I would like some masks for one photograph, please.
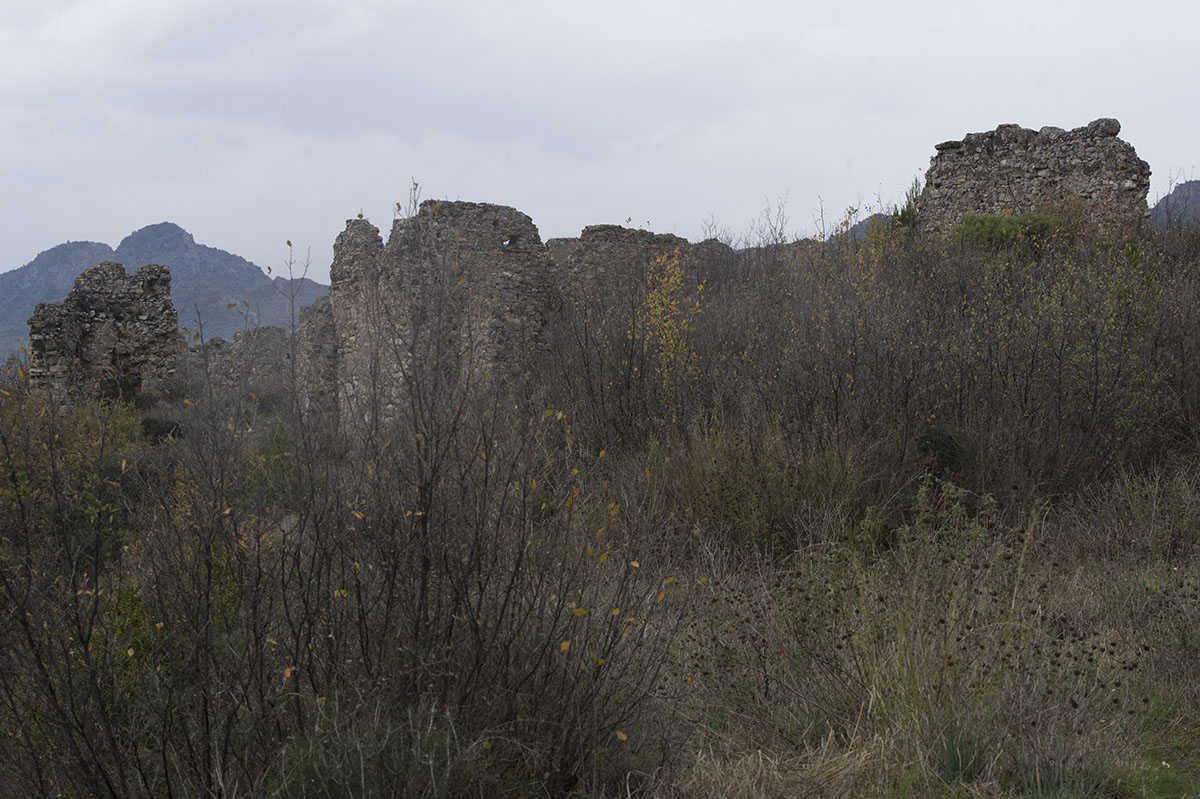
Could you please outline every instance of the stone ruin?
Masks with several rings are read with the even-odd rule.
[[[362,219],[350,220],[335,244],[331,273],[330,308],[336,340],[339,410],[365,422],[390,415],[389,407],[406,396],[413,378],[432,365],[480,376],[509,372],[523,362],[525,352],[538,349],[556,284],[553,263],[530,218],[510,207],[480,203],[425,201],[414,217],[395,220],[386,246],[374,225]],[[309,341],[300,348],[315,355],[302,361],[302,370],[328,375],[328,346]],[[313,331],[328,325],[318,314],[309,317]]]
[[[677,236],[606,225],[587,226],[577,238],[542,240],[530,217],[510,207],[482,203],[426,201],[414,217],[395,220],[386,244],[375,226],[362,218],[349,221],[335,243],[329,296],[302,310],[295,339],[289,343],[282,330],[247,331],[230,343],[212,343],[207,364],[233,383],[264,389],[294,364],[299,407],[325,424],[386,418],[390,407],[408,398],[414,376],[436,363],[443,378],[456,380],[465,375],[494,382],[517,378],[545,345],[545,331],[560,304],[605,301],[644,290],[648,265],[658,256],[680,253],[688,283],[715,286],[728,276],[752,267],[753,255],[711,240],[694,245]],[[966,213],[1033,213],[1080,209],[1095,229],[1105,233],[1129,229],[1145,219],[1149,168],[1120,138],[1117,120],[1101,119],[1072,132],[1050,127],[1035,131],[1010,125],[937,145],[919,202],[923,229],[938,235],[950,233]],[[65,302],[40,305],[30,322],[31,376],[35,384],[82,392],[161,393],[174,376],[181,345],[165,266],[147,266],[130,277],[118,264],[104,263],[82,274]]]
[[[159,396],[174,381],[212,381],[213,387],[275,401],[294,360],[297,398],[303,412],[332,423],[345,413],[347,420],[387,417],[388,406],[405,399],[417,366],[437,363],[454,366],[454,375],[501,381],[518,377],[545,345],[545,331],[557,307],[567,301],[590,302],[644,289],[648,265],[658,256],[680,253],[690,282],[718,281],[736,268],[737,253],[714,240],[695,245],[680,237],[607,225],[588,226],[578,238],[543,241],[531,218],[513,208],[483,203],[427,201],[413,218],[395,220],[386,245],[375,227],[364,219],[350,220],[335,244],[329,295],[302,309],[294,341],[275,326],[238,332],[230,342],[216,338],[186,349],[169,295],[170,275],[166,266],[148,266],[129,276],[119,264],[105,263],[82,274],[64,303],[40,305],[30,322],[31,374],[34,383],[87,395],[116,392],[122,396]]]
[[[690,281],[713,280],[735,268],[736,252],[717,241],[693,245],[676,236],[606,225],[587,227],[578,238],[542,240],[530,217],[510,207],[482,203],[426,201],[413,218],[396,220],[386,245],[376,227],[364,219],[350,219],[335,243],[329,299],[302,312],[297,348],[301,406],[328,416],[336,411],[355,423],[388,416],[390,406],[405,398],[419,362],[453,364],[456,371],[492,381],[511,380],[524,372],[530,355],[543,352],[549,320],[564,302],[590,302],[644,285],[648,265],[656,257],[680,252]]]
[[[573,287],[585,294],[631,285],[640,285],[645,279],[647,265],[656,258],[664,255],[669,257],[678,250],[684,257],[690,245],[687,240],[671,234],[658,234],[643,230],[634,230],[614,225],[593,225],[585,228],[578,239],[554,239],[548,243],[565,273],[565,287]]]
[[[285,402],[286,386],[290,384],[292,355],[292,344],[282,327],[264,325],[236,331],[231,341],[216,337],[188,349],[186,361],[192,391],[198,391],[210,384],[212,388],[225,395],[248,397],[267,407]]]
[[[62,399],[100,395],[128,399],[143,398],[152,400],[165,394],[172,386],[183,341],[177,327],[177,315],[170,296],[170,269],[160,265],[145,265],[130,276],[119,263],[103,262],[80,275],[63,303],[39,303],[30,319],[30,380],[33,387],[48,389]]]
[[[625,289],[642,287],[645,283],[649,264],[660,256],[672,257],[675,253],[679,254],[688,283],[719,283],[737,269],[738,255],[731,247],[713,238],[693,245],[686,239],[670,234],[659,234],[639,229],[631,229],[613,225],[596,225],[586,227],[578,238],[551,239],[546,243],[561,281],[559,289],[564,296],[574,296],[584,301]]]
[[[963,139],[937,144],[919,201],[921,229],[939,236],[950,233],[965,214],[1015,214],[1038,213],[1078,215],[1099,234],[1114,234],[1134,229],[1146,220],[1150,169],[1129,144],[1118,138],[1120,123],[1114,119],[1098,119],[1085,126],[1070,131],[1048,126],[1036,131],[1011,124],[1001,125],[993,131],[969,134]]]
[[[301,309],[296,334],[296,383],[301,411],[319,424],[337,423],[338,340],[331,302],[327,295],[319,298],[311,304]]]

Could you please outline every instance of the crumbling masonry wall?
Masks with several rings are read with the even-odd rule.
[[[1130,144],[1118,138],[1120,123],[1114,119],[1100,119],[1070,131],[1048,126],[1036,131],[1011,124],[1001,125],[994,131],[968,134],[964,139],[937,144],[919,201],[921,229],[942,236],[952,231],[965,213],[1013,214],[1081,211],[1084,220],[1101,235],[1131,230],[1146,219],[1150,169]]]
[[[291,363],[292,345],[283,329],[277,326],[260,326],[237,331],[230,342],[218,336],[188,349],[185,359],[187,380],[191,391],[213,391],[219,396],[235,396],[254,400],[262,407],[283,407],[291,398],[286,387],[292,384]]]
[[[511,207],[478,203],[425,201],[414,217],[396,220],[385,246],[376,228],[364,219],[350,220],[335,244],[331,276],[330,300],[338,350],[337,380],[341,421],[354,424],[388,417],[413,389],[413,381],[423,378],[453,381],[462,378],[497,381],[518,372],[530,352],[538,349],[556,285],[553,263],[531,219]]]
[[[40,303],[30,319],[30,382],[36,387],[49,388],[62,397],[104,395],[132,399],[136,397],[153,398],[165,393],[173,380],[183,343],[177,327],[177,316],[170,295],[170,269],[160,265],[145,265],[130,276],[119,263],[103,262],[80,275],[63,303]]]
[[[580,302],[594,304],[600,299],[611,301],[614,294],[621,292],[638,294],[644,291],[649,265],[660,256],[672,257],[678,252],[689,285],[718,283],[736,271],[738,257],[736,252],[727,245],[712,239],[695,244],[672,234],[663,234],[611,225],[587,226],[578,238],[550,239],[547,245],[561,280],[561,294]]]
[[[331,302],[328,296],[323,296],[300,310],[299,323],[295,336],[296,364],[296,383],[300,411],[326,428],[337,428],[337,377],[338,361],[337,336]]]
[[[671,234],[658,234],[643,230],[626,228],[614,225],[593,225],[585,228],[578,239],[554,240],[552,246],[558,257],[563,259],[567,286],[585,296],[622,287],[642,287],[648,266],[654,259],[662,255],[670,256],[677,250],[684,256],[689,246],[687,240]]]

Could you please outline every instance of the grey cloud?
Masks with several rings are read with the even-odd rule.
[[[710,214],[732,230],[743,230],[765,205],[787,195],[798,232],[813,232],[810,216],[821,196],[834,216],[859,200],[893,202],[928,164],[934,142],[1005,122],[1071,127],[1108,114],[1121,117],[1127,136],[1157,171],[1188,166],[1193,159],[1190,111],[1165,98],[1191,98],[1190,9],[1127,8],[1114,2],[1012,2],[1001,15],[987,2],[742,2],[611,0],[602,3],[343,0],[211,0],[46,2],[21,5],[0,22],[0,180],[9,190],[0,207],[13,232],[0,242],[0,268],[17,266],[64,239],[105,235],[109,242],[146,223],[172,217],[206,242],[274,266],[286,238],[312,246],[319,269],[343,220],[361,209],[384,220],[415,176],[431,195],[517,204],[551,235],[572,234],[589,223],[633,218],[695,237]]]

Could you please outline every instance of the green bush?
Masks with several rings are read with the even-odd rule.
[[[1036,255],[1053,242],[1061,240],[1066,236],[1067,230],[1063,222],[1055,217],[1039,214],[965,214],[956,231],[960,241],[970,248],[994,252],[1010,252],[1025,257]]]

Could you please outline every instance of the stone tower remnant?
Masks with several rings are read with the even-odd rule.
[[[329,427],[336,427],[337,415],[337,400],[338,340],[330,298],[326,295],[301,309],[295,338],[296,360],[296,385],[301,410]]]
[[[119,263],[103,262],[81,274],[63,303],[39,303],[30,319],[30,379],[33,386],[49,388],[64,399],[70,392],[82,397],[100,394],[127,399],[160,396],[167,390],[175,374],[183,341],[177,327],[177,315],[170,296],[170,270],[164,265],[145,265],[130,276]]]
[[[1013,124],[1002,124],[993,131],[969,134],[962,139],[937,144],[919,201],[921,228],[940,236],[951,232],[965,214],[1069,213],[1078,208],[1086,222],[1100,234],[1112,234],[1134,228],[1146,219],[1150,169],[1130,144],[1118,138],[1121,127],[1116,119],[1102,118],[1070,131],[1048,126],[1036,131]]]
[[[510,207],[482,203],[425,201],[414,217],[395,220],[386,246],[373,224],[361,219],[350,220],[335,242],[331,277],[330,302],[338,346],[337,382],[343,423],[390,416],[390,407],[403,400],[419,377],[435,365],[445,374],[491,379],[517,371],[528,351],[538,348],[556,284],[553,263],[530,217]]]
[[[395,220],[386,244],[375,226],[363,219],[350,219],[335,242],[328,301],[303,310],[297,337],[297,372],[302,406],[327,418],[337,415],[339,424],[355,426],[392,416],[398,403],[404,402],[419,381],[432,379],[430,369],[436,365],[447,386],[464,377],[491,385],[524,374],[532,356],[545,350],[547,328],[555,312],[567,301],[591,302],[623,291],[644,291],[649,265],[657,257],[679,252],[690,280],[703,281],[733,272],[737,257],[732,248],[714,241],[693,245],[676,236],[607,225],[590,226],[577,238],[553,239],[544,244],[531,218],[511,207],[484,203],[425,201],[414,217]]]

